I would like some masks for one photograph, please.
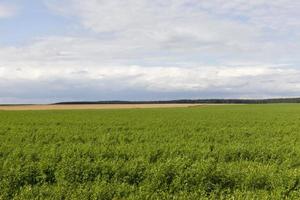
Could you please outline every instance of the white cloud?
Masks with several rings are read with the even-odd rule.
[[[291,0],[255,0],[251,1],[235,0],[230,1],[220,0],[167,0],[163,1],[155,0],[44,0],[51,9],[61,16],[71,18],[80,24],[80,30],[77,36],[51,36],[33,39],[25,45],[0,47],[0,101],[42,101],[98,99],[143,99],[232,97],[262,97],[293,96],[300,92],[300,78],[299,59],[300,45],[294,41],[299,41],[300,24],[299,3]]]
[[[223,26],[230,20],[237,30],[241,26],[245,28],[243,24],[252,25],[248,30],[250,35],[256,32],[258,28],[271,28],[278,31],[288,28],[299,28],[300,24],[299,19],[300,15],[299,11],[300,5],[300,1],[288,0],[254,0],[250,1],[238,0],[233,0],[229,1],[223,0],[167,0],[163,1],[155,0],[112,0],[108,1],[104,0],[91,0],[87,1],[81,0],[45,0],[51,8],[62,14],[76,16],[85,27],[98,32],[112,31],[119,32],[151,30],[155,32],[173,31],[179,28],[195,30],[197,34],[207,37],[206,33],[210,33],[219,34],[210,30],[216,29],[220,25],[223,30],[221,35],[226,33],[226,27]],[[234,35],[239,38],[241,33]],[[209,38],[215,35],[209,35]]]
[[[289,0],[277,0],[273,1],[259,0],[248,1],[238,0],[229,1],[219,0],[168,0],[164,1],[134,0],[91,0],[87,1],[79,0],[47,0],[49,7],[61,14],[74,17],[87,29],[93,31],[98,38],[105,36],[105,42],[110,44],[109,52],[112,48],[121,49],[130,48],[129,52],[141,57],[146,57],[150,55],[167,55],[172,59],[179,57],[183,60],[193,60],[202,56],[205,63],[205,58],[214,60],[221,63],[230,59],[242,60],[246,63],[250,60],[264,61],[268,63],[273,62],[287,62],[297,60],[300,45],[294,42],[299,39],[300,26],[299,17],[300,2]]]
[[[193,3],[197,5],[196,1],[178,0],[157,1],[141,0],[116,0],[106,1],[92,0],[88,1],[76,0],[67,0],[63,1],[59,1],[59,4],[49,4],[61,13],[78,17],[83,26],[97,33],[106,33],[114,34],[114,39],[118,38],[127,42],[127,45],[135,45],[139,47],[152,48],[163,48],[171,50],[183,49],[185,50],[201,48],[201,46],[216,45],[230,48],[232,46],[243,46],[251,38],[258,36],[259,30],[248,27],[241,23],[228,20],[222,20],[215,18],[207,13],[200,10],[187,6],[187,3]],[[68,9],[64,9],[64,5],[69,5]]]
[[[265,0],[254,0],[250,1],[236,0],[229,1],[217,0],[213,0],[209,1],[200,1],[200,7],[223,17],[227,18],[234,17],[238,18],[241,17],[245,19],[249,24],[256,25],[261,27],[270,28],[277,31],[286,31],[292,28],[299,28],[300,24],[299,19],[300,15],[299,11],[300,5],[300,1],[288,0],[271,0],[273,1]]]
[[[1,98],[21,97],[25,99],[34,97],[40,100],[44,98],[44,101],[54,101],[55,98],[62,100],[70,99],[77,100],[88,98],[95,100],[102,99],[112,99],[117,92],[120,99],[147,99],[145,95],[151,96],[155,94],[161,94],[156,97],[159,99],[164,99],[166,94],[175,94],[174,98],[183,98],[240,97],[246,96],[250,98],[284,96],[288,95],[293,96],[300,92],[300,70],[282,68],[278,67],[260,66],[250,66],[246,68],[233,67],[205,66],[183,68],[179,67],[151,67],[151,68],[139,66],[86,66],[77,70],[71,65],[65,65],[56,65],[56,67],[46,65],[41,67],[37,65],[31,65],[31,67],[5,68],[1,68],[0,81]],[[138,91],[133,95],[129,95],[133,91]],[[87,92],[90,96],[84,96]]]
[[[7,18],[12,17],[16,15],[17,11],[16,7],[11,5],[5,4],[1,4],[0,2],[0,19],[3,18]]]
[[[10,47],[0,49],[0,101],[6,101],[14,99],[23,98],[25,102],[29,101],[39,102],[61,100],[80,100],[88,98],[93,100],[102,99],[140,99],[188,98],[235,97],[268,97],[294,95],[300,92],[300,70],[289,66],[281,65],[248,64],[243,66],[239,64],[229,66],[215,65],[202,65],[156,66],[132,65],[120,62],[113,63],[109,54],[105,54],[105,47],[98,48],[99,43],[90,39],[66,38],[55,38],[40,39],[25,47]],[[114,55],[124,56],[122,51],[113,53]]]

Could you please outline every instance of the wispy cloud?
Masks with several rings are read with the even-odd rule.
[[[16,6],[13,5],[0,3],[0,19],[3,18],[9,18],[15,16],[17,14],[17,10]]]
[[[221,63],[231,59],[242,60],[246,62],[253,60],[268,62],[296,62],[300,46],[294,41],[299,39],[300,22],[299,21],[300,15],[298,11],[300,7],[300,3],[289,0],[279,0],[271,1],[259,0],[249,1],[235,0],[231,1],[217,0],[208,1],[182,0],[151,1],[147,0],[122,0],[102,1],[92,0],[88,1],[76,0],[47,0],[48,4],[59,13],[77,18],[81,25],[95,34],[98,38],[104,35],[110,35],[105,42],[118,49],[123,48],[130,48],[130,52],[137,50],[141,53],[134,53],[141,58],[150,55],[167,55],[171,59],[180,57],[182,61],[193,60],[202,57],[203,62],[207,62],[206,59]]]

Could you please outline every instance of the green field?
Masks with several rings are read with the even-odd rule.
[[[285,199],[300,199],[300,104],[276,104],[271,105],[232,105],[183,108],[102,110],[52,111],[0,111],[0,199]]]

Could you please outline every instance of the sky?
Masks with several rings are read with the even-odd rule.
[[[300,1],[288,0],[163,0],[0,0],[0,104],[13,103],[49,103],[63,101],[132,100],[154,100],[216,98],[255,98],[300,97]]]

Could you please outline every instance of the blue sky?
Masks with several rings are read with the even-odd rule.
[[[289,0],[255,0],[251,1],[237,0],[228,1],[222,0],[164,0],[55,0],[0,0],[0,103],[44,103],[60,101],[97,100],[146,100],[192,98],[263,98],[300,96],[300,39],[300,2]]]
[[[13,13],[12,16],[1,19],[0,24],[0,41],[2,45],[20,45],[27,44],[40,37],[46,37],[50,35],[66,35],[71,34],[75,30],[71,30],[73,25],[77,23],[71,19],[73,18],[68,18],[60,16],[52,12],[43,1],[37,0],[22,1],[20,0],[11,0],[9,1],[3,1],[4,6],[11,7]]]

